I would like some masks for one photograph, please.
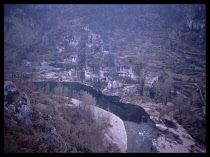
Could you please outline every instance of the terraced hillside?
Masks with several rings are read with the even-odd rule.
[[[206,138],[206,69],[206,20],[205,13],[206,9],[204,4],[175,5],[126,5],[122,4],[116,5],[75,5],[34,5],[5,5],[4,28],[4,53],[5,77],[14,77],[24,81],[54,81],[66,82],[74,81],[89,85],[100,91],[106,91],[115,95],[124,95],[128,92],[135,97],[137,95],[146,96],[155,101],[159,101],[159,95],[157,86],[158,82],[153,77],[149,78],[155,82],[147,81],[148,74],[161,74],[156,77],[164,82],[169,78],[171,79],[170,91],[165,95],[168,102],[174,102],[175,110],[174,118],[197,140],[205,144]],[[183,97],[183,101],[177,105],[174,98]],[[146,84],[152,85],[148,88]]]

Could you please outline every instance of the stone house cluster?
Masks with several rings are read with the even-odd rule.
[[[28,67],[32,66],[32,62],[30,61],[26,61],[25,67],[26,66]]]
[[[49,40],[49,39],[45,33],[42,37],[42,42],[45,43],[43,42],[48,42]]]
[[[25,63],[24,62],[25,66],[26,67],[33,67],[38,68],[34,65],[39,65],[43,67],[45,67],[49,65],[49,63],[48,62],[44,60],[38,63],[38,64],[34,62],[28,60],[24,61]]]
[[[60,46],[56,45],[57,53],[60,53],[64,51],[65,47],[64,46]]]
[[[159,77],[161,76],[160,72],[147,72],[145,78],[144,86],[147,87],[151,88],[154,83],[158,81]]]
[[[67,39],[68,44],[68,48],[69,47],[73,46],[74,47],[78,45],[82,37],[80,33],[76,32],[73,32],[73,33],[72,37]]]
[[[99,75],[94,73],[92,68],[87,65],[86,64],[85,75],[85,80],[88,81],[99,81],[100,80],[100,76]]]
[[[131,78],[131,79],[136,81],[138,77],[136,73],[135,75],[135,71],[134,73],[132,66],[120,65],[122,66],[117,66],[117,71],[118,75],[123,77],[127,77]]]
[[[78,55],[76,54],[74,54],[69,57],[63,59],[64,63],[73,63],[74,64],[78,62]]]
[[[108,82],[107,88],[110,89],[112,89],[119,88],[123,86],[123,83],[122,83],[118,81],[115,80],[113,81]]]
[[[88,26],[86,29],[88,30],[88,43],[87,41],[86,45],[88,48],[92,48],[94,46],[100,46],[101,49],[103,49],[102,46],[103,48],[102,44],[103,46],[103,40],[100,35],[101,34],[97,34],[90,30]]]
[[[115,77],[115,76],[128,77],[132,79],[133,80],[137,81],[138,77],[133,70],[133,67],[131,66],[122,65],[118,65],[114,67],[100,67],[99,72],[97,74],[93,72],[93,69],[89,68],[91,67],[86,66],[85,75],[85,80],[90,80],[88,81],[97,80],[108,82],[109,81],[114,81]]]
[[[152,72],[147,71],[145,74],[144,87],[144,95],[150,95],[149,91],[153,86],[154,88],[154,83],[160,81],[161,79],[165,79],[168,78],[168,74],[163,71],[165,70],[160,70],[162,71]]]
[[[101,39],[101,38],[100,34],[97,34],[91,31],[90,31],[88,35],[88,42],[90,42],[94,44],[97,44]]]
[[[48,64],[44,59],[41,63],[41,66],[47,66]]]
[[[78,71],[74,68],[73,68],[68,71],[68,75],[66,77],[72,81],[80,81],[81,79],[81,82],[84,78],[84,72],[81,70]]]

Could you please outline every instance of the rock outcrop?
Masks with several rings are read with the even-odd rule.
[[[10,115],[14,114],[14,117],[19,121],[24,121],[25,124],[30,125],[31,125],[31,115],[32,111],[31,110],[30,101],[27,95],[26,94],[20,95],[16,87],[13,83],[9,81],[5,81],[4,84],[4,113],[5,117],[13,117]]]
[[[42,145],[45,147],[46,151],[47,152],[51,151],[53,143],[55,147],[60,152],[66,153],[68,149],[66,144],[63,138],[57,133],[52,116],[48,115],[43,116],[43,113],[39,112],[39,114],[35,116],[36,113],[33,110],[31,106],[30,101],[28,97],[25,93],[21,94],[13,83],[9,81],[4,81],[4,120],[6,125],[5,128],[5,138],[4,140],[6,145],[11,142],[12,137],[16,135],[16,134],[21,136],[14,144],[13,142],[14,146],[15,144],[19,145],[19,150],[17,150],[13,148],[9,148],[5,145],[5,152],[24,152],[31,150],[30,152],[36,152],[35,148],[32,148],[34,144],[32,144],[26,148],[26,146],[20,146],[17,142],[24,143],[26,139],[27,138],[28,139],[33,138],[37,133],[38,135],[37,144]],[[9,134],[9,130],[12,130],[12,135]],[[46,124],[42,126],[41,125],[41,124]],[[24,142],[20,142],[20,141],[24,141]]]

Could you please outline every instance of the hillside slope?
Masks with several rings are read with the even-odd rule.
[[[4,16],[4,73],[5,77],[16,78],[23,81],[50,81],[63,82],[74,81],[87,84],[98,90],[103,91],[107,94],[118,95],[122,98],[128,95],[132,98],[143,96],[149,97],[154,102],[166,104],[163,108],[167,108],[167,102],[174,104],[174,117],[180,125],[181,125],[198,141],[204,144],[206,143],[206,47],[206,4],[169,4],[163,5],[159,4],[155,5],[146,4],[142,5],[124,5],[126,4],[112,5],[107,4],[101,5],[86,5],[82,4],[58,5],[31,4],[11,5],[5,5]],[[163,84],[166,80],[170,80],[170,89],[167,91],[161,90],[161,86],[156,85],[162,80]]]

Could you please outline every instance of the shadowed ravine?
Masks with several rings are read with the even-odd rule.
[[[108,110],[118,116],[124,121],[141,122],[147,122],[149,117],[148,115],[144,110],[144,109],[138,106],[131,104],[121,103],[119,102],[120,98],[116,96],[107,96],[103,94],[99,91],[97,91],[94,89],[90,87],[79,83],[73,82],[64,82],[61,84],[65,87],[70,87],[68,88],[71,94],[73,90],[75,94],[77,91],[79,94],[79,91],[83,90],[89,93],[93,96],[95,97],[98,106],[103,109]],[[48,83],[49,83],[50,89],[51,92],[57,84],[56,82],[36,82],[35,84],[39,86],[43,87]]]

